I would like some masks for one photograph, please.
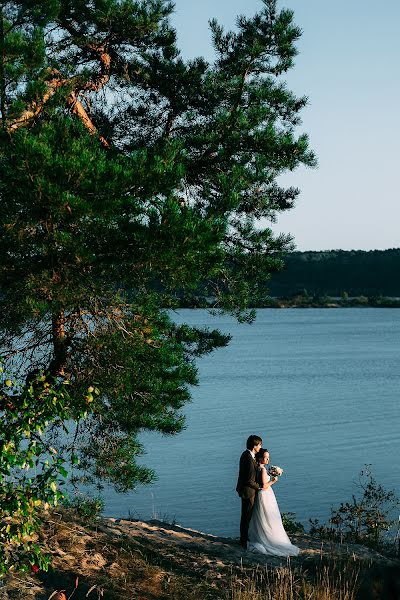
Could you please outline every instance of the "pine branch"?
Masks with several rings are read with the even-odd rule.
[[[67,98],[66,103],[72,108],[72,112],[79,118],[91,135],[97,134],[97,129],[88,114],[79,98],[79,94],[83,91],[91,91],[98,92],[107,84],[110,78],[111,60],[110,54],[106,52],[104,44],[97,46],[93,44],[89,44],[85,47],[98,56],[101,66],[100,75],[97,79],[86,82],[82,85],[80,78],[65,79],[58,70],[52,68],[51,73],[55,77],[47,82],[47,90],[39,102],[33,102],[29,108],[24,111],[20,117],[12,122],[7,128],[4,116],[0,123],[6,128],[9,133],[27,125],[36,117],[41,113],[44,107],[48,102],[61,87],[74,87],[74,89]],[[103,136],[100,136],[100,140],[103,146],[108,148],[109,144]],[[5,93],[1,95],[2,102],[2,116],[5,115],[3,104]]]

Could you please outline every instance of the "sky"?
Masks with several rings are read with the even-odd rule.
[[[303,31],[295,66],[286,76],[287,86],[298,95],[309,97],[309,106],[302,112],[303,122],[299,130],[309,133],[311,147],[318,156],[318,167],[314,169],[301,168],[281,178],[280,183],[300,188],[301,192],[295,208],[280,216],[273,230],[293,234],[298,250],[360,249],[367,250],[400,247],[400,210],[398,181],[400,169],[400,80],[399,73],[400,51],[400,0],[384,0],[380,3],[370,0],[279,0],[278,6],[292,9],[295,14],[295,22]],[[262,0],[175,0],[174,24],[178,34],[178,42],[185,58],[202,55],[212,62],[213,55],[208,24],[209,19],[215,17],[228,29],[234,28],[237,14],[252,15],[262,7]]]

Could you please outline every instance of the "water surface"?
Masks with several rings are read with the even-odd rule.
[[[198,360],[200,385],[193,390],[193,403],[186,407],[187,430],[172,438],[148,432],[142,436],[147,452],[143,462],[156,470],[159,476],[155,484],[126,495],[118,495],[108,489],[106,496],[106,515],[123,517],[129,514],[145,519],[153,517],[172,519],[185,526],[221,535],[238,535],[240,501],[235,491],[238,461],[248,435],[254,433],[261,435],[271,454],[271,462],[284,468],[284,474],[274,488],[281,510],[294,512],[305,525],[309,518],[327,519],[332,505],[351,499],[358,473],[366,463],[371,463],[378,481],[400,493],[399,385],[400,381],[400,311],[395,309],[259,309],[254,325],[239,324],[231,317],[213,317],[203,310],[183,310],[175,315],[176,321],[216,328],[233,336],[230,346]]]

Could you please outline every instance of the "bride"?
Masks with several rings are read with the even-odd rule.
[[[265,467],[269,464],[269,451],[261,448],[256,455],[258,466],[257,476],[260,489],[257,496],[253,513],[250,523],[248,538],[249,536],[248,550],[279,556],[297,556],[300,552],[299,548],[293,545],[290,541],[283,526],[281,516],[272,486],[277,482],[277,477],[271,478],[267,472]]]

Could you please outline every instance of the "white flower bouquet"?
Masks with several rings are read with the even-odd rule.
[[[269,475],[273,477],[280,477],[283,473],[283,469],[278,466],[274,466],[272,464],[269,468]]]

